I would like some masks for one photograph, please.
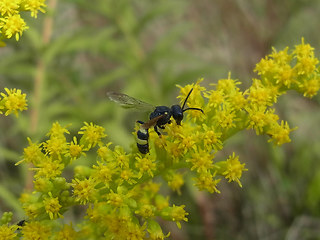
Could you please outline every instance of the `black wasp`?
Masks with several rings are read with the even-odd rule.
[[[113,92],[108,92],[107,94],[111,101],[116,102],[125,108],[134,108],[139,110],[148,111],[152,111],[149,118],[148,122],[136,121],[141,124],[140,128],[137,132],[137,146],[139,150],[143,155],[149,152],[149,147],[148,140],[149,136],[148,129],[154,127],[155,132],[160,136],[162,136],[158,128],[164,129],[166,124],[171,124],[171,116],[176,120],[177,125],[181,125],[181,122],[183,118],[183,113],[188,110],[197,110],[203,112],[203,110],[199,108],[188,108],[184,109],[186,103],[190,95],[193,90],[193,87],[189,92],[182,106],[178,105],[172,105],[171,108],[167,106],[155,106],[144,102],[135,98],[129,96],[125,94]]]

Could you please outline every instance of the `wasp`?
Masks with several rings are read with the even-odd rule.
[[[137,132],[137,146],[139,151],[143,154],[147,154],[149,151],[149,145],[148,141],[149,137],[149,128],[154,127],[155,132],[157,133],[160,138],[161,134],[160,129],[165,129],[165,125],[171,123],[171,116],[176,121],[177,125],[181,125],[181,121],[183,120],[183,113],[188,110],[195,110],[203,112],[203,110],[199,108],[185,108],[186,103],[189,97],[193,90],[193,87],[189,92],[182,106],[178,105],[172,105],[171,107],[165,106],[155,106],[122,93],[110,92],[107,93],[109,99],[119,104],[125,108],[134,108],[140,110],[146,111],[150,111],[151,113],[147,122],[137,121],[140,125],[141,124],[139,129]]]

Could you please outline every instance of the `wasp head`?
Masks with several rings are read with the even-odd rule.
[[[177,124],[177,125],[181,125],[181,122],[183,118],[183,112],[182,108],[178,105],[173,105],[171,108],[171,112],[172,116],[175,120]]]

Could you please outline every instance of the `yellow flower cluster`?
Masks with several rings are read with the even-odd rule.
[[[274,144],[280,145],[291,141],[289,135],[292,130],[286,121],[280,120],[272,106],[279,96],[292,88],[308,97],[314,96],[319,90],[318,60],[314,56],[313,49],[303,41],[290,54],[288,48],[279,52],[275,51],[258,63],[255,70],[261,79],[253,79],[252,87],[242,92],[239,87],[240,82],[230,78],[219,80],[212,90],[201,85],[202,78],[194,84],[179,87],[181,92],[179,97],[182,104],[191,89],[194,89],[187,102],[188,108],[202,108],[204,113],[197,111],[186,111],[181,127],[173,121],[165,126],[166,135],[158,136],[151,128],[149,141],[150,153],[142,155],[134,144],[130,152],[105,140],[107,136],[103,127],[90,123],[85,123],[76,136],[67,137],[70,133],[67,128],[55,122],[47,135],[48,139],[40,143],[33,142],[28,138],[29,146],[24,149],[23,160],[17,163],[26,162],[33,164],[35,192],[22,194],[20,200],[27,216],[26,224],[20,227],[19,235],[25,239],[45,239],[52,235],[57,239],[102,239],[135,239],[164,239],[171,233],[163,233],[157,219],[175,222],[180,229],[182,222],[188,221],[185,205],[177,206],[170,203],[170,199],[160,193],[160,184],[153,180],[157,177],[162,177],[171,189],[179,194],[184,183],[184,179],[191,170],[195,186],[200,190],[219,193],[218,184],[222,181],[235,182],[242,188],[240,180],[243,172],[247,170],[244,163],[240,163],[239,156],[233,153],[223,159],[217,154],[223,147],[227,139],[241,130],[254,129],[257,134],[266,134]],[[75,227],[57,221],[71,206],[87,205],[86,217]],[[17,225],[3,225],[0,229],[0,238],[16,239]],[[66,179],[64,173],[66,168],[70,171],[70,166],[75,166],[73,179]],[[87,163],[80,166],[79,161]]]
[[[37,18],[38,11],[45,12],[44,7],[46,7],[45,0],[0,0],[0,34],[1,32],[0,39],[2,46],[6,45],[1,41],[4,39],[9,39],[14,36],[16,39],[18,41],[23,32],[29,28],[22,17],[21,18],[20,12],[25,11],[29,11],[32,17]]]
[[[22,94],[20,89],[11,89],[5,88],[6,93],[0,93],[0,114],[5,114],[6,116],[12,113],[14,113],[17,117],[19,111],[22,111],[27,109],[27,105],[26,94]]]

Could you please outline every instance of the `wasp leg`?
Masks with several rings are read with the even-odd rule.
[[[157,133],[160,138],[161,136],[161,134],[158,129],[157,125],[153,127],[155,128],[154,129],[156,133]],[[161,128],[160,125],[159,127]]]
[[[138,120],[137,123],[144,124],[144,122]]]

